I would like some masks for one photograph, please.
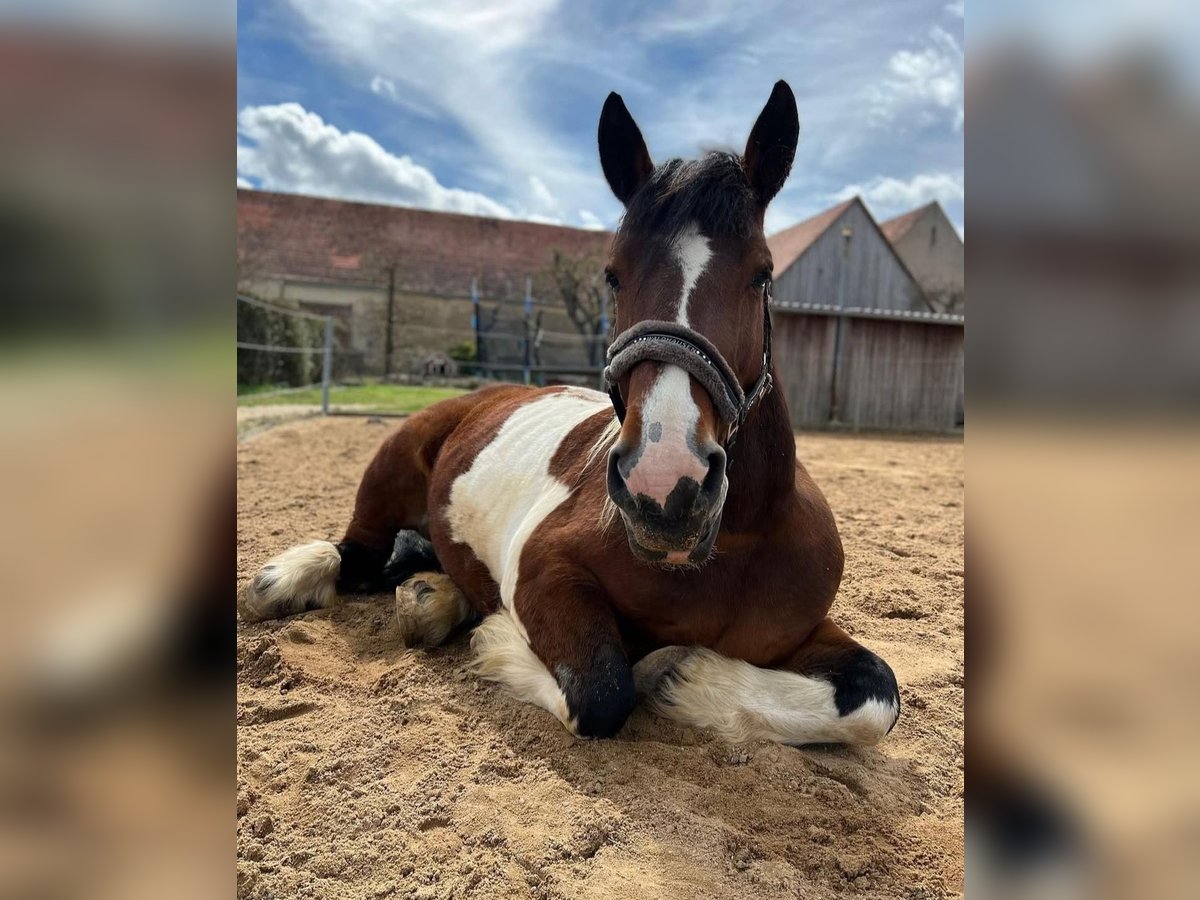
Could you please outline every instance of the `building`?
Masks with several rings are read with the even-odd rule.
[[[797,304],[833,307],[920,311],[932,310],[919,283],[897,254],[859,197],[855,197],[767,238],[774,262],[774,298],[781,308]]]
[[[448,374],[476,342],[471,295],[473,281],[481,298],[480,310],[486,376],[520,379],[525,365],[544,366],[548,377],[568,376],[595,385],[601,363],[603,334],[586,343],[577,332],[550,271],[555,252],[585,261],[599,279],[611,233],[250,190],[238,190],[239,289],[258,298],[332,317],[335,321],[334,379],[382,375],[386,353],[388,298],[392,296],[393,374],[423,377]],[[932,311],[918,282],[857,197],[768,238],[775,262],[774,351],[780,381],[797,427],[839,427],[946,432],[962,425],[963,318]],[[525,305],[527,278],[532,281],[530,310]]]
[[[531,281],[532,307],[546,337],[540,349],[547,363],[579,366],[587,362],[578,333],[553,285],[550,270],[554,252],[587,262],[603,288],[601,271],[611,237],[608,232],[239,188],[237,192],[238,289],[261,299],[335,317],[335,362],[339,377],[383,374],[390,294],[393,346],[390,373],[419,374],[427,357],[474,345],[472,283],[481,299],[480,315],[493,361],[521,359],[526,338],[524,305],[527,279]]]
[[[935,201],[882,223],[880,228],[904,264],[917,280],[930,304],[938,312],[963,313],[965,302],[964,242],[938,202]]]
[[[964,321],[962,316],[935,311],[920,283],[857,196],[768,238],[774,262],[774,351],[778,372],[795,426],[803,428],[839,427],[907,431],[953,431],[963,425]]]

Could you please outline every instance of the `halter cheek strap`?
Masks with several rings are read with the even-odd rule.
[[[727,452],[734,445],[738,431],[753,407],[772,390],[771,361],[772,337],[768,290],[764,290],[763,358],[760,375],[748,392],[744,390],[732,368],[708,339],[688,326],[673,322],[650,320],[640,322],[620,334],[609,348],[603,379],[619,421],[624,422],[626,407],[620,393],[619,380],[637,364],[648,360],[679,366],[697,380],[711,396],[717,416],[729,427],[725,448]]]

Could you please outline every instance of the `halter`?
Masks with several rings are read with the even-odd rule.
[[[609,348],[603,379],[619,422],[624,423],[626,407],[620,392],[619,379],[640,362],[648,360],[679,366],[697,380],[709,392],[718,416],[729,428],[725,448],[727,452],[733,447],[739,430],[753,407],[771,391],[772,329],[770,310],[770,286],[764,287],[762,370],[747,394],[728,363],[705,336],[685,325],[673,322],[651,320],[641,321],[620,334]]]

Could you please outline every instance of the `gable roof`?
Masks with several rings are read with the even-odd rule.
[[[386,280],[385,266],[396,265],[396,283],[406,290],[437,295],[466,295],[473,277],[478,277],[482,295],[523,295],[527,275],[536,278],[549,267],[554,249],[573,256],[606,254],[612,233],[517,221],[238,188],[237,193],[237,225],[239,258],[252,276],[282,276],[294,279],[346,284],[380,284]]]
[[[849,199],[768,238],[768,243],[774,263],[774,277],[777,279],[803,256],[806,251],[838,220],[845,211],[856,205],[862,208],[867,220],[891,251],[892,258],[917,289],[920,297],[932,309],[932,305],[908,265],[896,251],[893,242],[889,239],[859,195]],[[924,211],[925,207],[913,213]]]
[[[775,277],[777,278],[785,271],[840,217],[842,213],[856,203],[862,202],[857,196],[817,214],[769,237],[768,242],[774,264]]]
[[[922,206],[888,220],[880,224],[881,230],[890,243],[894,244],[903,238],[907,233],[926,212],[938,206],[937,201],[932,201]]]

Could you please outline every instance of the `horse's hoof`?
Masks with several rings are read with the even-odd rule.
[[[470,610],[465,597],[448,575],[437,572],[424,572],[410,578],[396,589],[396,611],[398,628],[403,642],[408,647],[436,647],[443,643],[451,631],[468,618]]]
[[[644,699],[651,698],[657,695],[665,684],[675,677],[678,667],[694,652],[694,648],[683,646],[668,646],[654,651],[642,658],[632,669],[637,697]]]

